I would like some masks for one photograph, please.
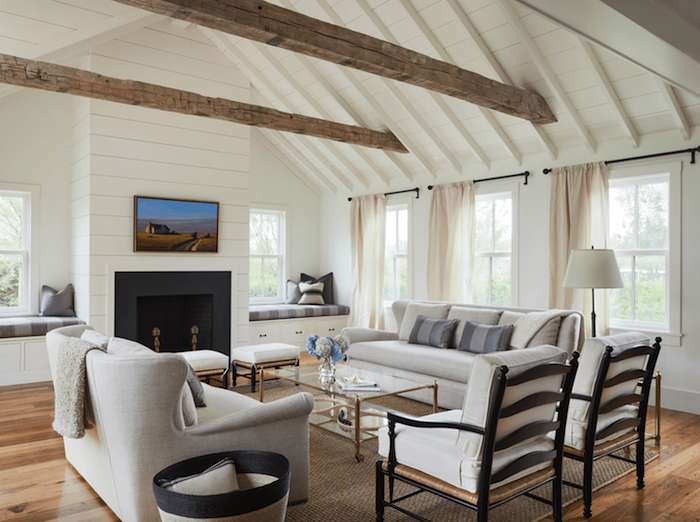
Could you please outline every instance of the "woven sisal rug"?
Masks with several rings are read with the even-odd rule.
[[[379,458],[376,439],[362,444],[363,462],[355,461],[353,443],[313,427],[310,431],[311,492],[308,502],[288,507],[286,522],[347,522],[370,521],[375,519],[374,503],[375,495],[375,461]],[[405,502],[406,507],[431,520],[450,522],[454,521],[467,522],[476,520],[476,512],[423,492]],[[526,497],[520,497],[491,511],[490,520],[497,522],[534,522],[551,516],[551,507]],[[596,462],[594,469],[594,491],[633,471],[635,466],[626,462],[608,458]],[[415,415],[424,415],[432,412],[431,406],[399,397],[392,397],[384,400],[381,405]],[[282,382],[271,382],[265,385],[265,403],[295,393],[309,390]],[[564,463],[565,480],[577,483],[582,483],[583,467],[581,463],[565,458]],[[564,485],[563,494],[565,506],[582,498],[582,491]],[[392,509],[385,509],[385,521],[407,521],[412,519]],[[551,490],[548,484],[534,492],[543,497],[551,498]],[[647,451],[645,455],[646,463],[655,458],[658,454]],[[405,485],[400,485],[396,493],[409,492]],[[239,386],[235,390],[242,392],[250,387]],[[258,393],[250,395],[257,398]]]

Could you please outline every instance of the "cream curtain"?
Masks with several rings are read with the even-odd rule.
[[[353,197],[351,204],[351,246],[353,281],[353,288],[351,304],[350,325],[371,328],[383,329],[384,325],[383,308],[383,287],[385,252],[386,218],[386,196],[382,195]]]
[[[429,300],[460,302],[471,302],[472,292],[471,278],[474,261],[475,239],[475,190],[473,181],[462,182],[435,186],[432,191],[429,219],[429,232],[427,278],[428,296]]]
[[[553,169],[551,173],[550,224],[550,273],[549,308],[574,309],[582,311],[586,320],[586,334],[589,338],[591,334],[590,318],[592,298],[590,289],[562,288],[571,249],[607,248],[609,209],[609,174],[603,162],[585,164]],[[609,313],[606,290],[599,289],[595,292],[596,326],[598,336],[608,335]]]

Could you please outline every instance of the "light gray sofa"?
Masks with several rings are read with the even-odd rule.
[[[438,406],[452,410],[461,408],[475,354],[457,350],[466,320],[487,325],[514,324],[510,349],[519,349],[544,345],[555,345],[570,354],[581,347],[583,342],[583,317],[580,312],[569,310],[542,310],[508,307],[494,307],[452,303],[402,300],[393,303],[392,308],[398,327],[398,332],[354,327],[344,328],[343,333],[348,340],[347,363],[349,367],[372,371],[386,377],[386,388],[391,386],[391,377],[408,379],[425,383],[438,382]],[[444,349],[416,344],[408,344],[408,339],[418,314],[433,319],[458,319],[458,325],[448,348]],[[421,402],[432,403],[432,390],[423,390],[406,395]]]
[[[203,384],[206,406],[197,408],[186,381],[188,371],[186,361],[179,354],[157,353],[129,340],[126,348],[113,345],[109,340],[108,353],[95,349],[87,352],[86,363],[87,396],[86,405],[87,418],[94,427],[86,430],[83,438],[64,438],[66,458],[123,522],[159,522],[160,518],[152,490],[152,481],[155,474],[171,464],[200,455],[235,450],[261,450],[282,453],[291,463],[290,503],[309,498],[309,415],[313,407],[313,397],[306,392],[265,404],[235,392]],[[71,337],[80,337],[89,326],[70,326],[50,331],[46,337],[52,376],[56,383],[59,352]]]

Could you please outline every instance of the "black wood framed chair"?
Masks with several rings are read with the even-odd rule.
[[[551,345],[475,356],[462,410],[443,412],[419,418],[406,417],[392,412],[388,414],[389,424],[380,435],[380,454],[388,458],[376,462],[376,521],[383,522],[385,508],[392,508],[424,522],[428,520],[406,507],[405,501],[419,493],[429,492],[477,511],[479,522],[487,522],[491,509],[521,495],[526,495],[551,505],[555,521],[562,521],[562,468],[564,429],[571,391],[578,364],[578,352],[567,365],[566,353]],[[553,501],[531,494],[532,490],[550,482],[553,489]],[[408,493],[396,496],[396,481],[416,488]],[[554,430],[556,434],[553,440],[548,434]],[[459,430],[456,444],[454,430]],[[386,481],[389,491],[386,499]]]
[[[624,334],[588,339],[582,348],[580,367],[571,398],[571,406],[567,422],[564,456],[583,462],[584,466],[583,484],[563,483],[583,490],[583,513],[586,518],[592,517],[592,497],[593,463],[604,457],[610,457],[636,464],[637,488],[644,488],[644,458],[646,417],[651,384],[660,349],[661,338],[657,337],[653,346],[647,336],[631,331]],[[629,458],[630,446],[636,446],[636,454],[634,459]],[[624,457],[614,453],[626,449]]]

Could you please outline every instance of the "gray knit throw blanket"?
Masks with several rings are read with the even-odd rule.
[[[85,434],[85,429],[93,428],[86,418],[85,398],[86,394],[86,358],[88,351],[95,349],[106,351],[98,346],[76,337],[69,337],[58,346],[57,366],[54,385],[55,391],[55,418],[53,424],[53,429],[62,436],[72,438],[82,438]]]

